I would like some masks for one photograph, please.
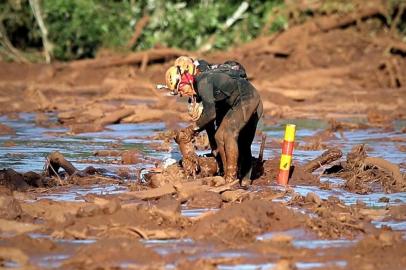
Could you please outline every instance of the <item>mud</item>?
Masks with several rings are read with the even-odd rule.
[[[216,64],[233,58],[243,64],[251,81],[260,92],[265,110],[263,133],[268,136],[261,157],[257,159],[256,179],[250,183],[226,183],[217,173],[217,162],[208,155],[208,138],[200,135],[193,140],[184,140],[169,130],[180,130],[188,120],[185,103],[155,90],[155,84],[163,81],[163,74],[177,56],[192,53],[166,48],[158,48],[125,56],[112,54],[100,58],[69,63],[35,64],[0,63],[0,266],[6,268],[43,269],[347,269],[404,269],[405,261],[405,139],[406,66],[404,61],[405,47],[401,40],[388,31],[380,4],[374,0],[369,5],[340,16],[324,14],[305,24],[297,24],[274,36],[265,36],[225,52],[196,55]],[[297,124],[297,136],[288,188],[276,185],[284,127],[287,122]],[[262,153],[259,133],[254,142],[253,151],[256,157]]]
[[[233,246],[243,242],[252,242],[257,234],[263,233],[267,231],[289,230],[299,226],[304,218],[299,215],[295,215],[292,210],[287,209],[278,204],[264,201],[254,200],[248,200],[238,205],[231,205],[211,215],[204,217],[191,227],[189,234],[194,235],[195,238],[210,241],[218,241],[224,244]]]

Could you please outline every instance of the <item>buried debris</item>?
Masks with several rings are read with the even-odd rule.
[[[348,191],[363,194],[369,193],[373,191],[380,191],[382,190],[387,193],[400,192],[406,191],[406,180],[404,175],[400,171],[399,166],[392,163],[381,158],[373,157],[368,157],[366,152],[365,145],[355,145],[347,156],[347,161],[326,170],[325,173],[329,174],[333,174],[346,180],[345,187]]]
[[[59,168],[63,168],[66,172],[68,175],[72,175],[76,172],[78,171],[70,162],[66,160],[62,154],[57,151],[53,152],[47,156],[46,168],[46,172],[47,176],[58,175],[58,172]]]
[[[326,164],[330,164],[332,162],[337,160],[342,157],[342,151],[337,148],[333,148],[326,151],[320,156],[304,165],[303,170],[310,173],[316,170],[322,166]]]
[[[84,178],[97,174],[101,174],[104,170],[98,170],[91,166],[88,167],[83,170],[79,170],[72,165],[72,163],[65,159],[63,155],[57,151],[51,153],[46,157],[46,161],[44,167],[44,172],[40,173],[30,171],[25,173],[19,173],[10,168],[0,170],[0,186],[4,186],[11,190],[25,191],[31,188],[44,187],[52,187],[65,184],[66,183],[76,183],[75,177]],[[98,177],[96,181],[100,182],[102,177]],[[59,172],[61,167],[65,172]],[[61,181],[64,179],[68,181],[65,182]],[[110,182],[113,179],[108,178]],[[67,177],[63,176],[67,175]]]
[[[332,148],[325,151],[323,154],[316,158],[303,165],[296,164],[292,165],[290,169],[289,180],[289,184],[294,185],[300,184],[301,185],[320,185],[320,180],[318,176],[311,174],[316,170],[321,167],[330,164],[339,159],[342,155],[342,151],[336,148]],[[279,169],[279,159],[275,158],[270,160],[265,161],[264,166],[265,173],[262,179],[266,179],[266,183],[272,182],[276,180]]]
[[[206,177],[215,176],[218,171],[218,167],[216,159],[213,157],[201,157],[196,154],[192,136],[187,133],[187,129],[182,129],[171,132],[169,136],[173,138],[178,145],[183,158],[180,164],[186,176],[200,177]],[[296,164],[291,166],[290,177],[289,175],[290,184],[306,184],[311,185],[320,183],[319,177],[311,174],[320,167],[330,164],[342,157],[341,149],[333,148],[327,150],[320,156],[302,166]],[[251,178],[254,179],[261,179],[268,183],[276,179],[279,166],[279,160],[275,159],[263,161],[263,154],[266,138],[264,135],[261,142],[260,153],[258,159],[253,158],[253,170]],[[166,174],[165,170],[162,174]],[[163,178],[168,179],[168,177]]]

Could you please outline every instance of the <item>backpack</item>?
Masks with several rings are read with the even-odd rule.
[[[223,63],[224,64],[212,65],[210,67],[210,71],[217,72],[223,72],[229,75],[230,77],[235,78],[242,78],[247,79],[247,75],[245,69],[239,62],[230,60]]]
[[[199,62],[199,68],[201,72],[220,72],[225,73],[231,77],[234,78],[242,78],[247,79],[247,75],[245,69],[239,62],[230,60],[227,61],[222,64],[210,64],[207,62],[203,60],[198,60]]]

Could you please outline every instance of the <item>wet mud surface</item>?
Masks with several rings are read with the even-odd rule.
[[[185,100],[170,97],[155,89],[155,84],[163,82],[165,71],[177,57],[188,52],[165,48],[158,48],[125,56],[112,53],[105,57],[68,63],[36,64],[0,63],[0,267],[14,269],[301,269],[405,269],[406,231],[406,110],[406,48],[403,41],[387,30],[384,14],[374,0],[370,6],[364,5],[357,12],[340,16],[325,14],[307,23],[293,26],[274,36],[265,36],[226,52],[192,55],[216,64],[232,59],[244,65],[250,80],[260,93],[264,106],[264,117],[253,145],[253,154],[258,157],[262,135],[266,135],[261,175],[251,183],[226,183],[222,177],[214,176],[213,157],[202,157],[210,151],[207,137],[200,136],[180,150],[170,132],[190,125]],[[297,124],[297,131],[289,187],[275,185],[285,123]],[[190,153],[192,158],[181,160],[184,153]],[[201,168],[198,175],[191,173],[197,166]]]
[[[329,173],[335,166],[346,164],[354,151],[358,151],[357,157],[381,158],[399,169],[403,182],[405,169],[397,165],[406,161],[405,153],[398,150],[398,138],[404,122],[396,121],[394,131],[384,131],[371,128],[331,132],[328,121],[312,120],[288,120],[298,126],[293,174],[288,189],[275,184],[280,146],[275,141],[283,137],[284,122],[263,129],[268,138],[264,152],[264,175],[242,189],[238,184],[225,186],[220,177],[188,177],[180,168],[181,151],[173,140],[167,142],[160,134],[166,130],[165,124],[122,124],[109,126],[109,130],[96,133],[73,135],[66,129],[57,126],[45,128],[36,126],[34,114],[21,114],[19,119],[1,118],[4,124],[15,130],[15,134],[0,136],[0,144],[13,140],[13,145],[3,146],[0,155],[0,163],[3,168],[15,168],[11,178],[20,173],[23,178],[29,173],[43,175],[47,158],[54,151],[58,151],[79,172],[91,172],[84,175],[59,169],[58,176],[48,176],[55,181],[47,186],[27,183],[23,190],[2,184],[0,203],[0,254],[2,266],[8,268],[57,269],[105,269],[115,267],[126,269],[138,268],[155,269],[283,269],[401,269],[405,263],[403,253],[406,247],[405,193],[401,190],[387,189],[380,181],[393,180],[397,176],[381,166],[372,167],[364,166],[367,178],[357,175],[358,182],[368,188],[367,192],[360,192],[359,188],[353,188],[348,184],[354,179],[339,172]],[[302,150],[299,146],[324,132],[332,133],[324,140],[331,150]],[[319,167],[308,161],[325,159],[324,152],[334,155],[333,161]],[[167,143],[170,151],[152,149],[151,145]],[[261,137],[257,136],[253,146],[255,155],[259,152]],[[137,158],[132,162],[124,162],[122,157],[129,153]],[[376,180],[371,182],[369,169],[376,173]],[[53,114],[48,114],[49,119],[55,119]]]

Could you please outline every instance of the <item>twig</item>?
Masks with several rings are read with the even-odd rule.
[[[261,162],[263,161],[263,157],[265,145],[266,139],[267,137],[265,133],[263,133],[261,140],[260,150],[259,153],[258,157],[258,161]]]
[[[48,170],[48,168],[52,168],[51,169],[57,177],[60,185],[62,186],[63,184],[62,180],[59,175],[55,170],[52,165],[51,165],[49,160],[47,156],[46,158],[46,162],[44,168],[46,169],[45,174]]]

